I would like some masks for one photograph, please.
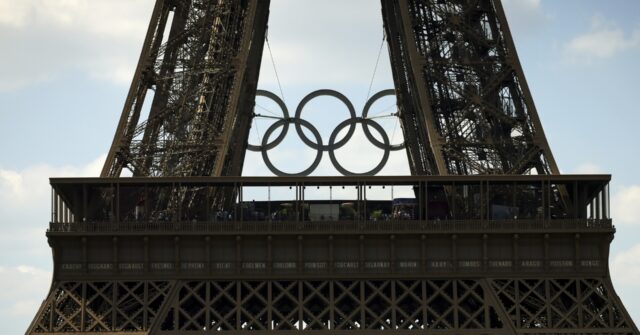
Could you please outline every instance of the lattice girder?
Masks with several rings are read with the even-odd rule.
[[[621,305],[611,293],[610,285],[604,280],[599,278],[579,279],[525,279],[493,280],[491,283],[502,306],[516,328],[595,329],[632,329],[631,325],[625,321]]]
[[[426,330],[449,333],[455,330],[468,334],[511,334],[515,331],[554,333],[615,334],[636,334],[633,326],[607,280],[603,278],[538,278],[470,279],[271,280],[197,280],[170,282],[166,281],[94,281],[56,283],[28,333],[32,334],[116,332],[146,332],[152,334],[180,334],[208,332],[259,331],[347,331],[369,330],[404,331]]]
[[[54,283],[49,297],[45,300],[28,333],[49,333],[72,332],[84,333],[99,332],[129,332],[144,331],[150,328],[173,286],[169,281],[85,281],[83,282],[64,282]]]
[[[500,2],[488,0],[467,0],[451,1],[429,0],[382,0],[383,12],[389,44],[403,127],[405,131],[418,137],[407,142],[413,174],[522,174],[534,170],[539,174],[559,173],[547,142],[520,65]]]
[[[232,285],[235,289],[235,298],[230,294],[201,296],[200,301],[212,301],[205,312],[214,313],[213,304],[220,299],[233,306],[225,307],[229,311],[234,311],[233,316],[236,323],[227,322],[226,326],[233,326],[235,330],[297,330],[301,331],[324,330],[368,330],[467,329],[504,329],[495,310],[496,307],[486,303],[485,295],[487,294],[478,280],[381,280],[343,280],[301,281],[297,280],[237,281]],[[172,308],[167,312],[161,330],[167,332],[188,330],[183,324],[173,322],[173,315],[190,314],[183,304],[178,304],[178,309]],[[180,302],[191,300],[198,291],[193,289],[194,282],[185,282],[176,299]],[[207,324],[198,323],[199,318],[193,317],[188,320],[196,323],[188,328],[211,329]],[[197,286],[216,285],[216,282],[198,282]]]
[[[113,142],[102,172],[102,177],[119,177],[124,167],[137,176],[201,176],[240,175],[255,95],[267,20],[269,1],[157,0],[143,49]],[[145,111],[149,111],[147,119],[143,119]]]

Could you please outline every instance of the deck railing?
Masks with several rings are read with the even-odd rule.
[[[116,230],[139,231],[282,231],[296,230],[319,231],[357,231],[361,229],[386,231],[423,230],[531,229],[550,228],[585,228],[611,226],[609,208],[609,176],[407,176],[401,177],[338,178],[334,177],[282,178],[247,177],[229,178],[106,178],[51,179],[52,191],[51,231],[111,231]]]
[[[489,220],[485,221],[471,220],[423,220],[401,221],[323,221],[319,222],[273,221],[232,221],[212,222],[168,221],[146,222],[140,221],[118,222],[51,223],[48,232],[53,233],[223,233],[363,233],[395,233],[452,232],[500,232],[523,231],[606,230],[613,229],[612,221],[608,219],[561,219],[557,220]]]

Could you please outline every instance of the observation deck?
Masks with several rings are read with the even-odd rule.
[[[525,275],[606,275],[610,240],[615,230],[609,215],[609,175],[513,176],[326,177],[150,178],[52,178],[52,217],[47,235],[54,252],[55,278],[61,280],[114,277],[148,278],[305,278],[424,277],[496,275],[519,273]],[[233,199],[222,204],[217,200],[222,192]]]

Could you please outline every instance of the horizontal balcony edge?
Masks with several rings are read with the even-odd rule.
[[[66,177],[50,178],[50,184],[157,184],[192,183],[196,184],[217,183],[227,184],[232,183],[244,183],[258,185],[308,184],[309,185],[338,183],[336,184],[369,183],[406,182],[410,183],[416,181],[450,182],[459,181],[494,181],[498,182],[511,181],[601,181],[611,181],[611,174],[568,174],[564,175],[450,175],[442,176],[438,175],[422,176],[320,176],[294,177],[265,177],[261,176],[223,177],[139,177],[117,178],[82,177]]]
[[[611,219],[570,219],[568,220],[506,220],[484,221],[475,220],[401,221],[321,221],[317,222],[305,221],[202,221],[198,222],[184,221],[147,221],[50,223],[47,236],[83,234],[145,234],[149,233],[166,234],[245,234],[379,234],[452,233],[555,233],[559,232],[612,233],[616,231]]]

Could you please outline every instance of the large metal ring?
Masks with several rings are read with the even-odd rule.
[[[383,158],[377,166],[368,172],[360,173],[355,173],[348,170],[339,163],[335,156],[335,150],[329,150],[329,156],[334,167],[342,174],[346,176],[355,176],[374,175],[378,173],[383,169],[387,162],[390,154],[390,148],[388,136],[382,127],[377,123],[375,121],[363,118],[347,119],[339,124],[332,133],[329,142],[329,147],[333,147],[334,143],[339,132],[346,126],[355,126],[355,124],[360,123],[365,127],[365,124],[374,128],[381,134],[384,144],[382,148],[384,151]]]
[[[258,152],[265,148],[268,150],[272,149],[282,142],[288,133],[289,123],[285,123],[282,130],[278,136],[270,143],[259,145],[253,145],[248,143],[247,150],[254,151]],[[275,102],[280,108],[283,114],[283,119],[289,119],[289,114],[288,109],[286,105],[282,99],[275,94],[271,92],[264,90],[256,90],[256,96],[260,96],[268,98]]]
[[[296,110],[295,117],[297,119],[301,119],[302,112],[307,103],[316,98],[322,96],[329,96],[337,99],[344,103],[348,110],[351,119],[355,119],[356,115],[355,108],[348,98],[342,94],[334,90],[322,89],[313,92],[304,97],[301,101]],[[295,128],[302,141],[308,146],[314,149],[326,151],[337,149],[345,145],[352,137],[355,131],[355,123],[350,124],[350,127],[345,137],[336,143],[331,145],[324,146],[320,146],[309,139],[304,133],[300,124],[296,122]]]
[[[305,97],[297,107],[295,117],[290,118],[285,103],[276,95],[267,91],[258,90],[256,96],[262,96],[271,99],[279,105],[285,118],[279,119],[268,128],[263,137],[260,146],[247,144],[250,151],[260,151],[266,165],[271,172],[278,176],[307,176],[314,172],[320,164],[324,151],[328,151],[333,166],[343,175],[375,175],[383,169],[387,162],[391,151],[401,150],[405,147],[404,143],[391,146],[388,135],[382,126],[372,119],[367,118],[371,106],[382,97],[394,95],[395,90],[387,90],[377,93],[368,100],[364,107],[362,117],[356,117],[355,109],[350,101],[342,94],[333,90],[324,89],[313,92]],[[339,163],[335,155],[335,150],[341,148],[352,138],[358,123],[362,125],[366,137],[375,147],[385,150],[382,159],[374,169],[363,173],[355,173],[348,170]],[[316,157],[310,167],[298,173],[290,173],[284,172],[275,167],[268,157],[268,151],[280,145],[288,133],[290,123],[294,124],[297,134],[307,146],[317,151]],[[308,102],[320,96],[329,96],[337,99],[344,103],[351,117],[340,123],[332,132],[328,144],[324,145],[319,131],[309,122],[301,118],[302,111]],[[372,135],[369,127],[373,127],[382,136],[382,142]],[[301,127],[306,127],[312,132],[315,142],[308,138]],[[273,141],[269,142],[270,136],[280,127],[284,127]],[[338,141],[337,138],[340,132],[349,125],[346,136]]]
[[[372,96],[366,103],[363,109],[362,118],[367,119],[369,111],[372,105],[378,100],[384,97],[389,96],[395,96],[395,89],[387,89],[379,92]],[[370,142],[377,147],[384,150],[387,146],[374,137],[371,133],[369,127],[367,123],[362,123],[363,130],[365,135]],[[391,145],[390,143],[388,146],[389,150],[393,151],[397,151],[405,148],[405,143]]]
[[[311,131],[315,138],[319,147],[322,147],[322,137],[316,128],[309,122],[303,119],[291,118],[276,121],[272,126],[268,128],[263,137],[261,150],[263,159],[269,170],[277,176],[308,176],[316,169],[322,160],[323,150],[317,150],[316,158],[310,167],[299,173],[286,173],[276,168],[269,159],[267,151],[269,150],[267,147],[267,143],[270,136],[278,127],[287,125],[290,123],[303,126],[307,128]]]

